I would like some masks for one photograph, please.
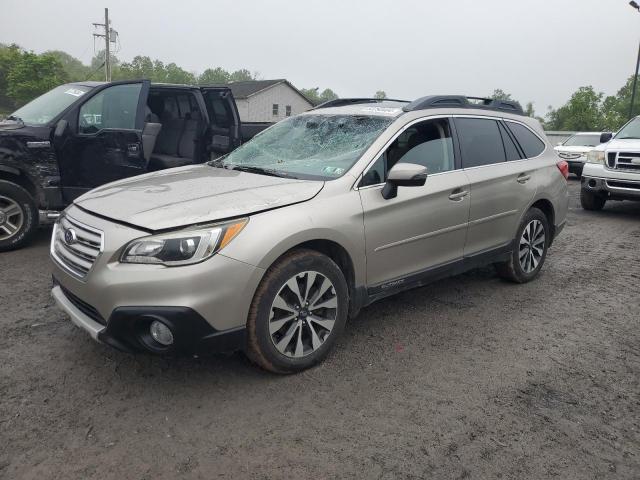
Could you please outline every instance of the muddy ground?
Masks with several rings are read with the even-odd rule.
[[[491,268],[481,269],[376,303],[350,322],[335,353],[321,366],[296,376],[280,377],[257,370],[241,354],[194,359],[168,359],[124,354],[95,343],[52,306],[46,230],[29,248],[0,255],[0,479],[323,478],[616,479],[640,478],[640,204],[612,203],[599,213],[584,212],[578,205],[578,182],[573,180],[569,224],[553,247],[539,280],[523,286],[499,281]]]

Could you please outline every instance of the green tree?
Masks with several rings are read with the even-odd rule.
[[[11,98],[17,105],[21,105],[57,86],[68,81],[68,77],[61,63],[53,56],[49,54],[38,55],[32,52],[23,52],[18,60],[12,67],[7,76],[7,96]]]
[[[22,54],[21,48],[16,44],[8,45],[0,44],[0,111],[10,111],[15,108],[15,104],[12,98],[7,95],[8,81],[8,75],[11,70],[19,60]]]
[[[198,78],[198,84],[202,85],[215,84],[227,84],[230,80],[230,73],[227,71],[219,67],[213,69],[209,68],[204,71]]]
[[[513,101],[512,95],[505,92],[501,89],[495,89],[491,95],[490,98],[494,99],[499,100]]]
[[[63,51],[57,50],[45,52],[45,53],[50,55],[57,59],[63,67],[70,81],[82,81],[87,79],[87,77],[90,73],[90,67],[86,66],[78,59]]]
[[[314,105],[318,105],[327,101],[332,100],[339,98],[339,96],[332,90],[328,88],[319,93],[319,87],[313,87],[315,88],[304,89],[300,89],[300,92]]]
[[[374,96],[374,98],[379,99],[386,99],[387,97],[387,96],[386,92],[382,90],[377,90]]]
[[[105,61],[105,51],[100,49],[92,58],[86,78],[82,80],[93,80],[104,81],[105,79],[104,65]],[[112,76],[113,80],[121,79],[119,70],[120,66],[120,61],[115,55],[111,53],[110,56]]]
[[[599,130],[604,129],[604,124],[602,112],[602,102],[604,94],[600,92],[596,92],[592,86],[585,86],[579,88],[571,97],[567,103],[556,110],[551,109],[547,115],[548,119],[546,125],[548,129],[553,130],[583,131],[590,130]]]
[[[256,75],[252,74],[249,70],[245,69],[241,69],[235,71],[231,73],[229,77],[229,81],[235,81],[233,82],[242,81],[256,80]]]

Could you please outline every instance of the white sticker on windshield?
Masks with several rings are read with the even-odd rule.
[[[386,115],[395,115],[399,114],[401,110],[400,108],[384,107],[365,107],[361,110],[364,112],[379,114]]]
[[[67,89],[64,93],[70,95],[77,97],[78,97],[82,96],[85,92],[81,90],[77,89],[69,88],[71,89]]]

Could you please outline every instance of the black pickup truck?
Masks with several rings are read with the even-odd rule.
[[[90,189],[112,181],[153,171],[204,162],[226,154],[271,124],[242,124],[230,89],[225,86],[199,86],[152,84],[148,80],[114,82],[83,82],[61,85],[30,102],[0,122],[0,251],[18,248],[25,244],[39,225],[50,223],[77,197]]]

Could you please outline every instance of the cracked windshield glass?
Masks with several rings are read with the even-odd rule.
[[[214,166],[292,178],[329,180],[343,176],[394,119],[388,117],[356,115],[316,115],[310,114],[290,118],[282,121],[262,133],[227,156],[212,162]]]

